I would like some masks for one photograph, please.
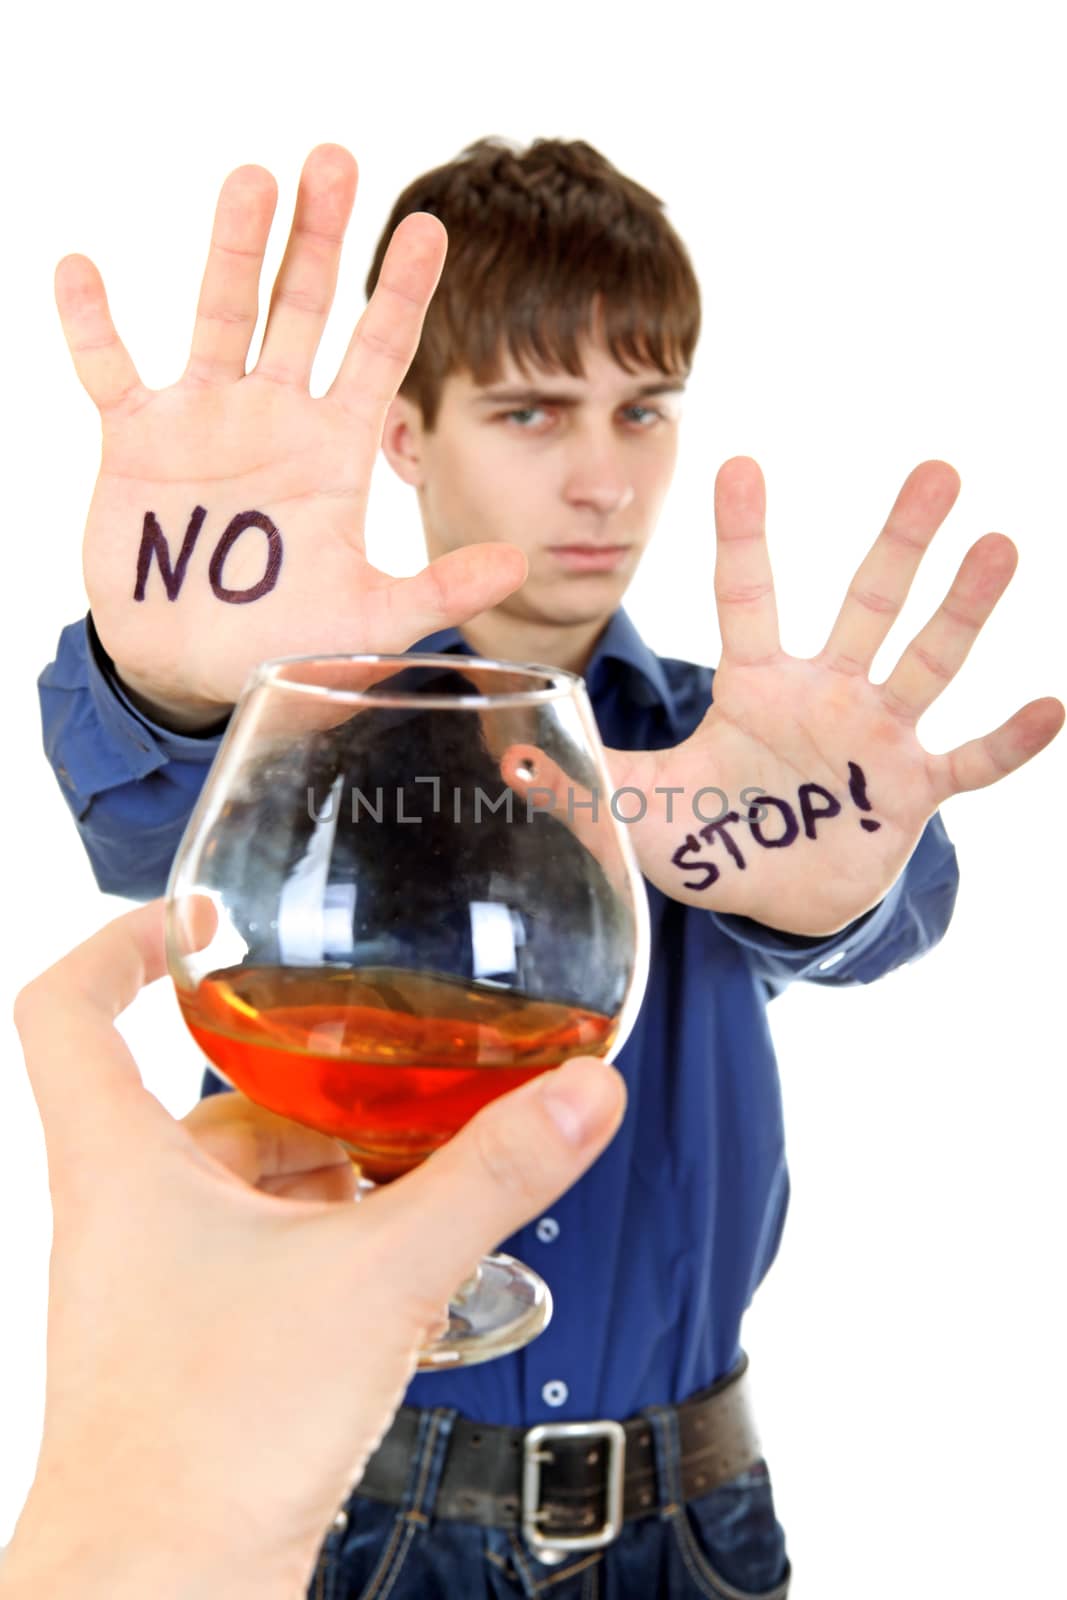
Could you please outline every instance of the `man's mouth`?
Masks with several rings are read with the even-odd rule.
[[[566,570],[578,573],[600,573],[613,571],[621,565],[629,554],[631,546],[627,544],[614,544],[610,545],[574,543],[547,547],[548,551]]]

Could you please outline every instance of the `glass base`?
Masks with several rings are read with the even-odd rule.
[[[544,1330],[552,1316],[552,1297],[548,1287],[538,1274],[508,1255],[496,1254],[483,1258],[474,1274],[457,1290],[448,1307],[448,1329],[420,1351],[417,1370],[428,1371],[450,1366],[469,1366],[500,1357],[526,1346]]]

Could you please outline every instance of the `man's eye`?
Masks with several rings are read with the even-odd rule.
[[[512,422],[521,428],[532,427],[545,418],[546,414],[542,407],[524,407],[510,410],[504,414],[505,420]]]
[[[626,420],[642,427],[649,427],[656,421],[660,419],[662,414],[658,410],[639,404],[624,407],[623,414]]]

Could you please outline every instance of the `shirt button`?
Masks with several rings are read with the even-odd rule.
[[[563,1380],[551,1380],[544,1385],[541,1392],[543,1401],[551,1407],[563,1406],[569,1397],[569,1388]]]
[[[536,1225],[535,1233],[538,1240],[542,1243],[548,1244],[555,1242],[559,1235],[560,1229],[558,1222],[549,1215],[540,1219]]]
[[[334,1519],[333,1526],[336,1531],[344,1531],[347,1529],[349,1520],[348,1513],[342,1509],[337,1514]]]

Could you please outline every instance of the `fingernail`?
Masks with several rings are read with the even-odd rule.
[[[615,1097],[613,1078],[602,1066],[574,1059],[541,1079],[539,1085],[543,1106],[565,1139],[574,1146],[583,1145],[599,1130]]]

